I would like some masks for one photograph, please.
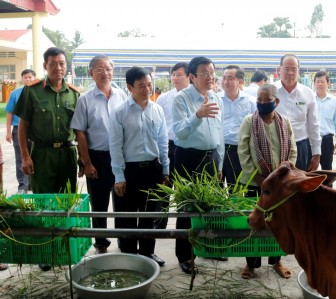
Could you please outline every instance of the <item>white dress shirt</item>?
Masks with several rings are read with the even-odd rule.
[[[281,80],[274,83],[277,88],[277,92],[280,102],[276,109],[280,113],[291,121],[294,133],[295,141],[298,142],[309,138],[312,152],[312,155],[321,155],[321,139],[319,129],[319,124],[316,99],[313,91],[309,88],[297,82],[296,87],[289,94],[283,86]]]
[[[173,129],[173,123],[172,108],[175,96],[178,92],[176,88],[173,89],[160,95],[157,100],[156,103],[162,107],[165,117],[168,132],[168,136],[169,140],[174,140],[175,135]]]

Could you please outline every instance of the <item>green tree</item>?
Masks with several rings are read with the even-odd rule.
[[[257,34],[258,35],[262,38],[291,38],[292,36],[290,32],[288,30],[292,28],[292,26],[288,17],[274,17],[273,22],[267,25],[265,25],[259,28],[259,30]]]
[[[81,32],[77,30],[75,32],[75,35],[72,41],[71,40],[72,49],[76,49],[77,48],[86,41],[84,39],[82,36]]]
[[[316,5],[312,14],[310,23],[307,27],[312,35],[315,35],[315,37],[321,37],[322,29],[322,23],[325,15],[322,6],[321,2],[320,4]]]

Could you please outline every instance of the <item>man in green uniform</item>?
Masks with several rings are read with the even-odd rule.
[[[31,186],[33,193],[62,193],[66,186],[66,182],[70,179],[71,187],[71,191],[75,192],[77,180],[77,153],[74,140],[75,136],[70,124],[79,95],[79,91],[75,86],[65,83],[64,78],[67,70],[66,61],[66,53],[61,49],[53,47],[48,49],[44,54],[44,68],[47,72],[47,77],[43,80],[35,80],[25,87],[14,109],[14,113],[20,117],[18,136],[22,158],[22,168],[24,173],[30,176]],[[28,139],[32,141],[32,149],[30,154],[28,148]]]

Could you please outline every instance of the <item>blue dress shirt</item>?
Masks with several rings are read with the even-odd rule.
[[[163,174],[168,176],[169,172],[168,143],[168,136],[164,113],[161,107],[155,103],[149,100],[144,110],[136,103],[132,97],[129,97],[128,100],[115,109],[111,114],[109,128],[109,141],[111,158],[112,170],[115,176],[115,182],[125,182],[124,170],[126,166],[125,163],[130,162],[151,161],[158,157],[163,167]]]
[[[175,145],[185,148],[192,148],[200,150],[217,150],[218,162],[218,169],[222,169],[224,153],[223,113],[223,103],[217,94],[211,90],[208,93],[208,103],[217,103],[219,110],[215,118],[198,118],[195,114],[204,102],[204,99],[194,86],[192,83],[190,86],[180,91],[175,97],[172,109],[173,117],[173,127],[175,135]]]

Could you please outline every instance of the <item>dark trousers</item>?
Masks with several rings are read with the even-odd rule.
[[[29,187],[29,176],[24,174],[22,168],[22,158],[19,144],[18,139],[18,126],[13,126],[12,133],[12,138],[15,156],[16,168],[16,177],[19,184],[18,189],[19,190],[21,190],[28,191]],[[28,147],[29,147],[30,150],[30,144]]]
[[[168,156],[170,161],[169,169],[170,171],[169,178],[171,186],[172,186],[175,158],[175,145],[173,140],[169,140]],[[168,217],[163,217],[165,218],[156,218],[154,221],[154,228],[157,229],[165,229],[167,226],[168,221]],[[169,205],[169,201],[158,201],[156,207],[156,211],[160,212],[163,211],[167,211]]]
[[[227,184],[230,185],[235,185],[238,177],[240,174],[242,170],[240,163],[237,148],[238,150],[238,145],[232,145],[226,144],[225,147],[225,151],[223,167],[222,171],[223,175],[223,181],[224,183],[226,179]]]
[[[308,168],[312,157],[311,147],[310,144],[309,139],[305,139],[298,142],[296,142],[297,148],[297,159],[296,164],[295,166],[299,169],[305,171],[307,171]]]
[[[142,191],[156,188],[158,183],[162,183],[162,166],[157,159],[149,163],[141,164],[138,162],[130,162],[126,163],[125,173],[126,185],[126,192],[124,196],[120,197],[116,195],[113,197],[115,210],[117,212],[142,212],[146,211],[151,212],[155,211],[156,205],[156,201],[147,201],[148,196],[149,195]],[[147,256],[154,253],[155,243],[155,239],[143,238],[138,239],[132,238],[127,238],[126,236],[119,239],[120,243],[119,243],[121,252],[136,254],[137,253]],[[154,218],[115,218],[115,228],[136,229],[152,229]],[[139,249],[137,248],[139,243]]]
[[[259,268],[261,265],[261,257],[246,257],[246,261],[249,268]],[[259,187],[254,186],[250,186],[248,187],[249,191],[246,193],[246,197],[256,197],[261,195],[261,188]],[[268,257],[268,264],[273,265],[281,260],[281,256],[277,256],[279,257]]]
[[[332,166],[334,149],[333,134],[329,134],[322,137],[321,152],[320,162],[322,170],[332,170]]]
[[[188,178],[187,173],[191,175],[195,175],[202,172],[204,168],[209,174],[214,175],[214,166],[213,151],[201,151],[189,149],[185,149],[177,146],[175,153],[175,169],[178,174],[183,177]],[[190,260],[192,256],[192,247],[188,240],[189,239],[176,239],[176,244],[175,253],[180,264],[181,263]],[[191,228],[191,222],[190,218],[182,217],[184,218],[177,218],[176,223],[176,229],[187,229]]]
[[[86,177],[88,192],[90,195],[90,199],[91,207],[92,211],[97,212],[107,212],[110,200],[110,196],[114,182],[114,177],[112,171],[111,164],[111,160],[109,151],[105,151],[89,150],[89,155],[92,163],[97,170],[98,178],[96,179]],[[107,228],[107,218],[103,218],[93,217],[92,222],[93,228]],[[105,238],[95,238],[95,248],[102,247],[102,246],[107,247],[110,245],[110,241]]]

